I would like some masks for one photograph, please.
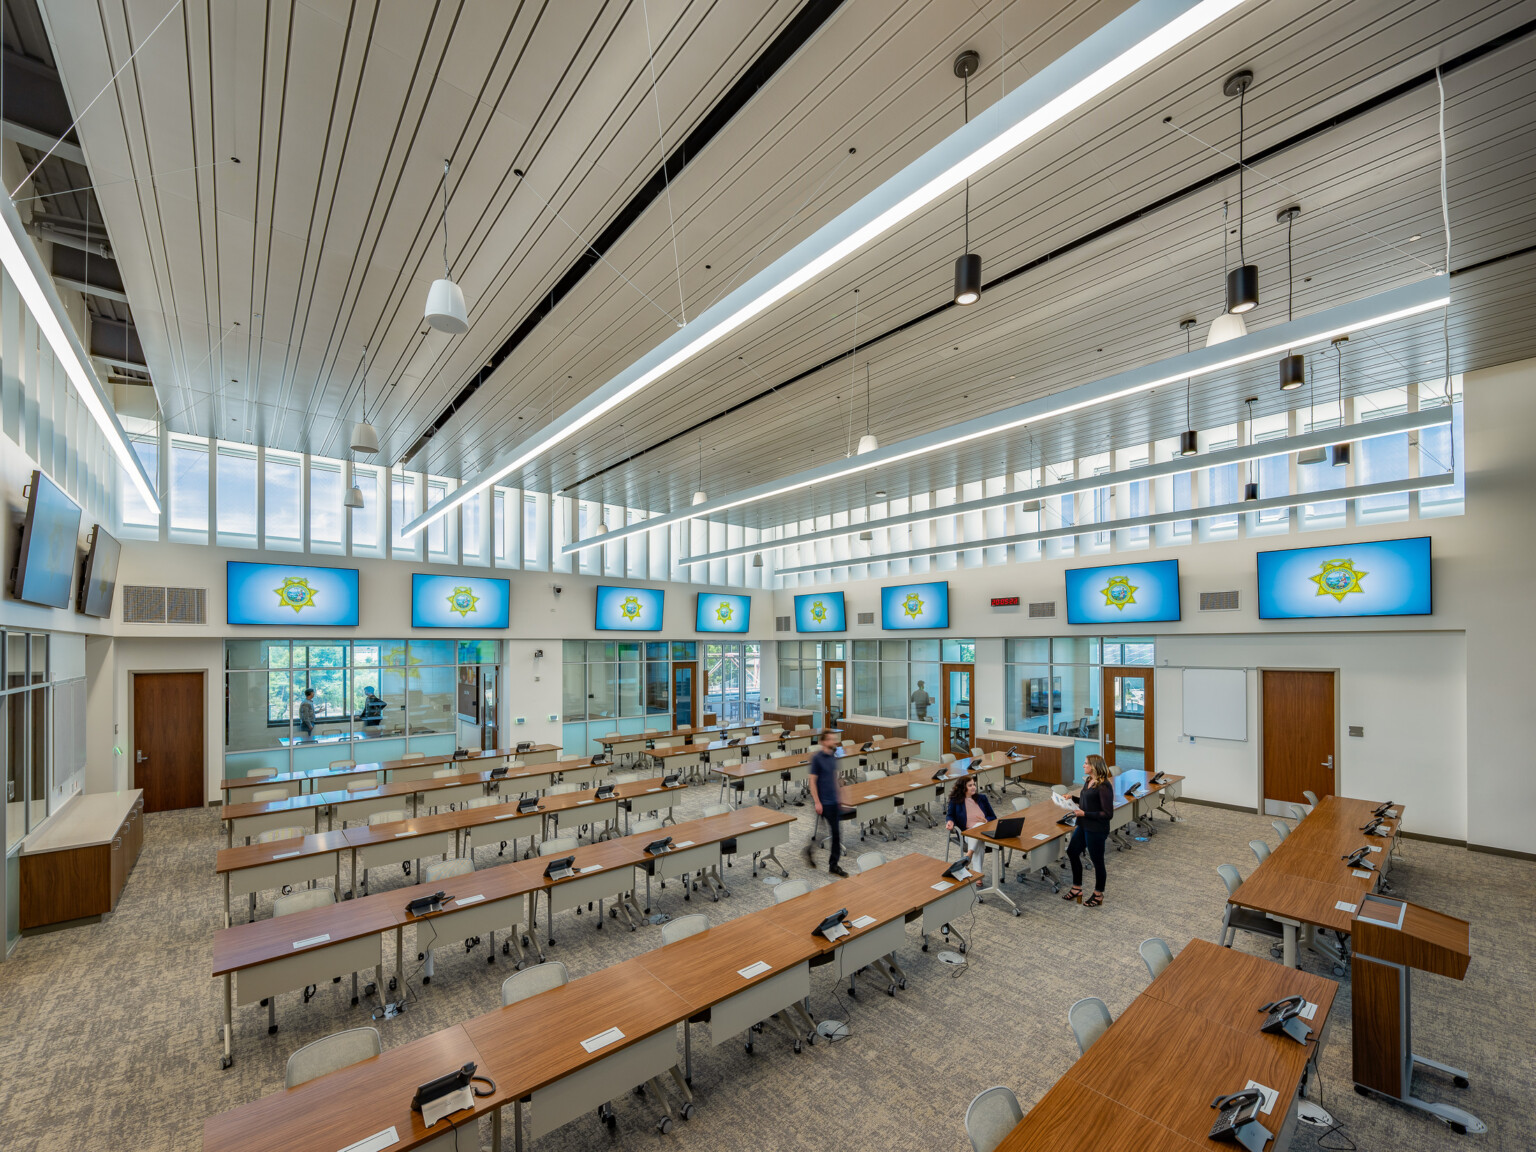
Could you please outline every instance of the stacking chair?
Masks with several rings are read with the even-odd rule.
[[[1013,1091],[1005,1086],[995,1086],[977,1095],[968,1106],[965,1117],[965,1129],[974,1152],[992,1152],[1023,1119],[1023,1112]]]
[[[473,860],[467,856],[429,863],[422,870],[422,883],[434,884],[460,876],[472,874],[476,869]],[[503,944],[503,954],[509,954],[513,948],[517,949],[517,965],[521,965],[523,957],[518,939],[518,923],[513,919],[510,924],[507,940]],[[417,956],[424,964],[422,984],[429,984],[434,973],[434,947],[428,947]],[[496,949],[495,931],[489,932],[487,962],[494,965]],[[478,936],[464,939],[465,952],[470,952],[480,941]],[[516,901],[501,902],[515,915]],[[435,940],[435,932],[431,931],[431,922],[427,921],[425,932]],[[422,926],[417,927],[417,937],[419,945],[424,931]]]
[[[312,833],[312,828],[301,826],[286,827],[264,830],[255,837],[254,843],[259,844],[305,837]],[[255,921],[256,912],[258,893],[254,891],[249,894],[249,919]],[[288,895],[293,890],[287,885],[283,885],[280,895]],[[310,888],[314,887],[314,882],[310,881]]]
[[[773,889],[774,904],[781,904],[809,892],[812,886],[808,880],[802,879],[784,881]]]
[[[286,1064],[285,1087],[290,1089],[318,1077],[380,1055],[383,1050],[378,1030],[371,1027],[360,1027],[329,1035],[305,1045],[291,1054]]]
[[[289,794],[286,788],[278,787],[254,790],[251,794],[249,803],[265,803],[284,800],[289,798]]]
[[[886,863],[886,856],[878,850],[872,850],[861,853],[857,858],[856,864],[860,872],[865,872]]]
[[[1088,997],[1076,1001],[1069,1009],[1069,1023],[1076,1039],[1081,1054],[1086,1054],[1089,1049],[1108,1029],[1113,1021],[1105,1002],[1097,997]]]
[[[669,944],[706,931],[709,926],[707,915],[696,913],[683,916],[661,925],[661,934],[663,945]]]
[[[403,821],[410,817],[404,810],[396,809],[369,814],[366,821],[370,827],[377,824],[392,823]],[[368,886],[368,879],[369,869],[365,867],[362,871],[360,886],[365,892]],[[402,869],[405,875],[409,877],[411,870],[411,858],[406,858],[401,861]]]
[[[329,769],[344,768],[356,767],[356,760],[347,759],[329,762]]]
[[[274,918],[332,905],[335,900],[335,893],[329,888],[311,888],[275,898],[273,905]],[[275,1014],[276,994],[261,1002],[268,1008],[268,1034],[275,1034],[278,1030]],[[302,999],[306,1005],[316,992],[316,986],[310,985],[303,990]],[[353,1002],[357,1000],[357,974],[353,971]]]
[[[1256,839],[1250,841],[1250,847],[1254,854],[1258,862],[1262,864],[1266,860],[1270,854],[1270,849],[1267,842]]]
[[[1280,924],[1261,913],[1229,902],[1225,906],[1222,927],[1221,944],[1230,948],[1239,930],[1274,939],[1283,939],[1283,930]],[[1241,886],[1242,878],[1237,868],[1229,864],[1223,864],[1216,867],[1230,898]],[[1283,949],[1278,945],[1271,945],[1272,955],[1279,955]]]
[[[1162,938],[1153,937],[1143,941],[1138,950],[1149,972],[1150,977],[1154,980],[1171,964],[1173,957],[1167,943]]]
[[[1274,820],[1272,825],[1282,842],[1288,837],[1291,831],[1291,826],[1280,820]]]
[[[1310,807],[1292,804],[1290,807],[1290,817],[1299,824],[1310,811]]]
[[[1028,809],[1031,805],[1031,800],[1027,795],[1013,798],[1012,803],[1013,807],[1013,811],[1018,812]]]
[[[1310,790],[1303,790],[1303,794],[1309,804],[1315,808],[1320,801],[1316,793]]]

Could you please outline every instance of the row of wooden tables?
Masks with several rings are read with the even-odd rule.
[[[379,1149],[453,1148],[458,1127],[473,1126],[487,1111],[496,1115],[496,1147],[501,1147],[500,1111],[513,1104],[516,1148],[522,1148],[525,1109],[531,1110],[528,1127],[534,1138],[678,1065],[678,1026],[683,1026],[684,1066],[691,1060],[690,1020],[709,1019],[715,1045],[780,1012],[803,1011],[811,967],[827,962],[852,972],[904,941],[907,922],[922,918],[924,933],[966,912],[976,896],[970,883],[943,880],[944,863],[913,853],[876,868],[719,926],[389,1051],[382,1055],[215,1116],[204,1122],[204,1152],[336,1152],[377,1136]],[[494,1093],[427,1129],[409,1104],[417,1085],[469,1062],[497,1085]],[[851,934],[831,943],[811,933],[829,911],[847,907]],[[763,809],[746,809],[713,820],[774,817]],[[387,894],[397,901],[413,892]]]
[[[466,756],[457,756],[451,753],[420,756],[373,762],[361,762],[347,766],[258,776],[250,775],[222,779],[220,787],[227,803],[242,798],[241,793],[273,787],[292,787],[292,794],[325,790],[326,785],[337,780],[373,774],[384,782],[425,778],[444,764],[515,759],[527,764],[540,764],[556,761],[561,751],[561,746],[549,744],[532,744],[520,751],[515,747],[469,751]]]

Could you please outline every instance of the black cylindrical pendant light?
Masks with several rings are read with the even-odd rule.
[[[1351,445],[1347,443],[1333,445],[1330,449],[1331,464],[1335,467],[1344,467],[1350,463],[1351,455]]]
[[[1279,361],[1279,372],[1280,390],[1285,391],[1294,390],[1302,386],[1305,382],[1304,358],[1302,354],[1288,354]]]
[[[1179,454],[1186,457],[1198,454],[1198,435],[1192,426],[1190,393],[1192,385],[1192,378],[1186,378],[1186,430],[1180,434]],[[1186,354],[1190,352],[1191,340],[1191,330],[1198,322],[1196,318],[1190,317],[1180,321],[1180,327],[1186,334]]]
[[[956,259],[955,267],[955,279],[954,302],[959,305],[967,305],[975,303],[979,298],[981,290],[981,259],[979,254],[967,253]]]
[[[1195,430],[1191,429],[1180,434],[1180,443],[1179,454],[1186,457],[1198,455],[1198,434]]]
[[[1245,484],[1243,502],[1253,502],[1259,499],[1259,484],[1253,480]]]
[[[982,282],[980,255],[970,251],[969,240],[969,179],[965,181],[964,202],[964,241],[965,253],[956,260],[953,302],[963,306],[974,304],[980,298]],[[965,121],[968,125],[968,81],[979,69],[979,54],[973,50],[965,50],[956,57],[953,66],[954,74],[963,81],[963,105]]]
[[[1241,314],[1254,308],[1258,302],[1258,270],[1256,265],[1244,264],[1229,271],[1227,279],[1226,294],[1227,312],[1234,314]]]
[[[1345,424],[1342,383],[1343,383],[1342,356],[1342,345],[1348,341],[1348,335],[1333,338],[1332,343],[1336,351],[1338,383],[1339,424],[1342,430]],[[1332,467],[1344,467],[1350,463],[1351,453],[1350,443],[1346,441],[1332,446],[1329,451]]]
[[[1238,96],[1240,103],[1239,160],[1239,242],[1240,266],[1230,271],[1227,278],[1226,304],[1228,313],[1241,314],[1254,308],[1258,302],[1258,270],[1256,265],[1247,264],[1245,260],[1245,166],[1244,159],[1245,125],[1244,114],[1246,92],[1253,82],[1253,73],[1245,69],[1230,76],[1224,83],[1223,92],[1227,97]]]

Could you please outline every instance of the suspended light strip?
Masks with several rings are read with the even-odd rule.
[[[1445,279],[1434,276],[1222,343],[1106,377],[894,444],[862,456],[846,458],[792,475],[780,481],[737,492],[685,511],[654,517],[640,526],[611,533],[601,541],[590,538],[563,546],[561,554],[572,554],[632,533],[711,514],[952,447],[1111,402],[1190,377],[1204,376],[1295,348],[1330,340],[1333,336],[1362,331],[1448,305],[1449,299]]]
[[[1196,458],[1176,456],[1170,461],[1006,493],[966,502],[921,510],[778,539],[764,539],[752,545],[677,559],[677,563],[686,566],[711,562],[763,551],[781,552],[787,548],[854,536],[865,531],[893,528],[927,521],[956,519],[960,516],[1104,488],[1140,482],[1303,451],[1308,448],[1328,446],[1340,441],[1340,428],[1335,427],[1212,452]],[[1345,426],[1348,441],[1356,442],[1448,424],[1452,421],[1451,409],[1442,406]]]
[[[1246,0],[1139,0],[1132,7],[1059,57],[821,229],[708,309],[517,448],[509,459],[480,472],[401,529],[407,538],[570,437],[657,380],[1036,135],[1241,4]]]
[[[1453,472],[1438,475],[1273,497],[1265,499],[1159,513],[1113,521],[1072,525],[1037,531],[878,555],[868,555],[777,569],[777,574],[781,576],[900,560],[939,556],[980,549],[1208,518],[1418,491],[1451,486],[1456,482]]]
[[[157,495],[88,360],[88,356],[65,317],[64,308],[10,198],[0,197],[5,225],[0,231],[0,263],[11,277],[27,307],[80,398],[148,507],[158,516],[161,507]]]

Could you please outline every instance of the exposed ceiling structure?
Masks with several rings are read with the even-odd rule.
[[[1126,2],[919,0],[884,5],[766,0],[234,4],[187,0],[150,36],[172,2],[44,0],[43,14],[71,108],[86,108],[78,133],[162,410],[173,430],[338,457],[360,409],[364,348],[369,348],[368,403],[387,461],[457,478],[487,467],[517,443],[961,125],[961,87],[952,60],[968,47],[982,56],[969,93],[972,116],[1128,7]],[[971,181],[970,235],[989,286],[973,308],[948,305],[963,223],[958,192],[884,236],[505,482],[666,513],[687,506],[702,446],[705,488],[716,497],[844,457],[867,425],[887,444],[1171,356],[1185,347],[1179,319],[1197,316],[1196,347],[1222,303],[1224,200],[1238,226],[1237,109],[1221,85],[1236,68],[1249,67],[1245,250],[1262,275],[1250,331],[1285,321],[1285,226],[1275,215],[1295,203],[1295,312],[1310,314],[1441,270],[1437,65],[1443,65],[1452,238],[1451,369],[1457,372],[1536,355],[1536,300],[1526,289],[1536,258],[1536,141],[1528,113],[1536,82],[1536,3],[1251,0]],[[1173,387],[732,510],[720,518],[763,528],[868,502],[870,488],[903,495],[1179,434],[1185,426],[1185,390]],[[1443,363],[1439,314],[1393,325],[1350,344],[1346,395],[1440,376]],[[1197,428],[1235,422],[1249,394],[1260,417],[1305,403],[1307,392],[1280,394],[1268,361],[1198,379],[1189,398]],[[448,337],[420,321],[428,284],[443,273],[443,161],[450,158],[447,255],[470,304],[470,331]],[[1333,392],[1331,362],[1313,372]]]

